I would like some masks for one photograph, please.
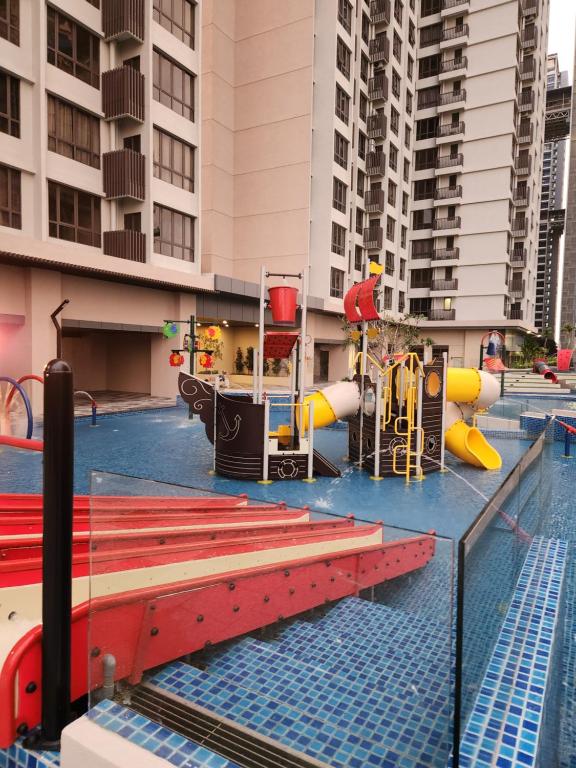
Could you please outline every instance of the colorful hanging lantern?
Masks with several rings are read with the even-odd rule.
[[[169,362],[171,367],[179,367],[184,364],[185,360],[184,356],[178,351],[173,351],[169,358]]]
[[[211,368],[213,364],[213,360],[211,355],[206,353],[202,353],[199,358],[199,363],[201,367],[207,369]]]
[[[163,333],[164,337],[168,339],[172,338],[177,335],[178,331],[178,327],[176,323],[172,322],[166,322],[163,327]]]
[[[210,326],[205,330],[205,335],[208,339],[212,341],[216,341],[220,339],[222,334],[220,327],[216,326]]]

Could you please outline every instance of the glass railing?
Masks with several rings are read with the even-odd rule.
[[[339,766],[410,764],[445,766],[453,744],[454,596],[454,542],[450,539],[388,526],[381,522],[234,496],[95,471],[91,479],[90,530],[78,551],[87,573],[81,599],[86,601],[88,617],[88,696],[92,721],[163,756],[167,748],[193,755],[199,747],[222,756],[235,765],[304,766],[322,764]]]

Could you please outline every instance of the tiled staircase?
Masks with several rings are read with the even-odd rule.
[[[149,692],[164,693],[190,706],[200,705],[216,716],[253,731],[255,738],[265,737],[307,758],[306,764],[353,768],[445,765],[450,748],[450,635],[448,629],[418,616],[356,598],[346,598],[315,622],[295,621],[272,642],[247,638],[209,656],[204,669],[180,662],[169,665],[142,687]],[[138,691],[133,696],[132,707],[140,708]]]
[[[556,384],[546,379],[540,374],[533,373],[529,370],[509,370],[504,374],[505,386],[505,393],[510,394],[518,394],[547,395],[552,396],[571,393],[570,384],[558,382]]]

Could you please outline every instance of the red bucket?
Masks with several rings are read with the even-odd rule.
[[[269,288],[270,306],[274,325],[294,325],[296,321],[297,297],[298,288],[287,286],[279,286]]]

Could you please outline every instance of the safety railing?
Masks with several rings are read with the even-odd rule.
[[[86,391],[82,390],[74,391],[74,397],[81,396],[87,398],[91,404],[91,425],[96,427],[97,411],[97,405],[96,401],[92,395]]]

